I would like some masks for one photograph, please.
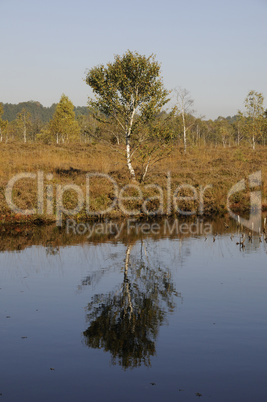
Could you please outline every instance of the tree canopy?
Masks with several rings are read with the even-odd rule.
[[[255,91],[256,90],[251,90],[248,94],[245,100],[245,104],[246,112],[245,116],[247,121],[246,124],[246,130],[249,131],[252,141],[252,146],[255,150],[256,139],[257,141],[263,135],[264,127],[266,123],[264,117],[264,109],[263,105],[264,99],[263,94]]]
[[[132,52],[128,50],[123,56],[116,55],[113,63],[107,63],[107,66],[102,65],[92,68],[88,73],[86,79],[86,83],[92,88],[96,98],[88,100],[92,107],[105,115],[114,119],[118,124],[124,135],[126,146],[126,152],[127,164],[131,177],[135,180],[135,172],[132,165],[132,158],[130,140],[133,129],[134,120],[137,114],[140,119],[147,122],[157,115],[168,101],[168,91],[164,88],[162,78],[160,72],[160,65],[155,59],[153,54],[147,57],[136,52]]]
[[[56,142],[59,143],[60,141],[64,143],[79,137],[79,133],[80,131],[78,123],[75,118],[74,106],[68,97],[64,93],[61,97],[60,102],[57,104],[55,112],[52,119],[50,123],[50,128],[52,135],[56,138]]]

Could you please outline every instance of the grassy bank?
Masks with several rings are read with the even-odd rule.
[[[55,200],[56,189],[58,185],[76,184],[86,195],[86,172],[99,172],[104,173],[112,177],[120,189],[130,182],[127,168],[124,157],[120,154],[120,150],[99,144],[93,145],[70,145],[58,146],[31,144],[20,145],[15,144],[0,144],[0,221],[3,223],[39,220],[40,221],[51,221],[55,220],[56,205]],[[131,188],[124,192],[124,196],[139,196],[139,190],[142,190],[142,201],[137,199],[123,202],[124,207],[128,210],[138,212],[138,216],[145,216],[142,205],[144,199],[150,199],[146,204],[146,208],[151,212],[159,210],[159,199],[154,197],[162,196],[164,213],[167,213],[168,199],[168,184],[171,191],[171,198],[179,185],[189,184],[195,188],[195,195],[189,188],[181,187],[178,196],[195,196],[194,200],[180,200],[176,203],[179,210],[200,212],[199,195],[203,192],[204,210],[204,215],[211,215],[222,214],[226,212],[227,194],[233,185],[256,171],[261,170],[262,178],[263,209],[267,209],[267,148],[260,147],[254,151],[249,148],[218,148],[205,147],[207,148],[190,149],[185,156],[181,147],[172,152],[170,156],[154,165],[149,172],[145,184],[135,183],[138,188]],[[37,173],[38,170],[44,172],[44,214],[26,217],[10,210],[5,199],[5,191],[8,181],[17,174],[24,172]],[[103,210],[110,206],[114,200],[114,191],[112,183],[108,180],[103,178],[93,178],[90,183],[90,211],[96,211]],[[23,179],[16,183],[13,190],[13,199],[15,204],[22,209],[28,209],[37,208],[37,190],[36,181],[31,179]],[[235,194],[231,199],[232,208],[241,212],[248,210],[250,205],[248,186],[247,190]],[[65,209],[71,209],[75,207],[77,202],[77,194],[73,191],[65,191],[63,199]],[[53,190],[53,211],[47,211],[46,190],[46,185],[50,185]],[[108,217],[119,217],[123,215],[120,207],[116,206],[108,213]],[[88,218],[84,208],[77,216],[78,220]],[[157,184],[162,190],[162,194],[154,187],[148,187],[147,184]],[[170,214],[176,214],[175,207],[171,201]],[[138,177],[141,173],[139,166],[135,166]],[[54,176],[47,179],[48,173]],[[204,186],[211,186],[204,191]],[[167,172],[170,172],[169,183]],[[98,213],[95,218],[100,218]]]

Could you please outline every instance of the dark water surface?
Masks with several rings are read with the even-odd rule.
[[[267,243],[256,235],[241,248],[236,244],[241,236],[235,226],[223,231],[223,222],[216,222],[213,228],[219,235],[198,236],[142,237],[90,241],[59,232],[55,228],[41,229],[18,228],[1,234],[0,276],[0,401],[176,401],[208,400],[213,401],[267,401]]]

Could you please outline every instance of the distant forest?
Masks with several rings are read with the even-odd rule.
[[[177,105],[169,111],[162,110],[149,121],[143,120],[137,112],[134,123],[131,140],[138,150],[146,156],[149,148],[149,155],[155,154],[155,149],[162,153],[162,149],[170,150],[172,146],[179,144],[184,147],[184,153],[188,147],[196,147],[208,144],[228,146],[246,144],[255,148],[256,144],[265,146],[267,138],[267,112],[263,106],[263,95],[252,90],[246,99],[245,114],[239,111],[237,115],[225,117],[220,116],[214,120],[194,116],[191,106],[193,101],[186,90],[181,90],[177,96]],[[91,106],[79,106],[75,107],[71,101],[66,95],[62,94],[59,103],[46,107],[37,101],[29,101],[16,104],[0,103],[0,143],[5,143],[13,141],[25,142],[42,142],[48,144],[59,144],[75,142],[86,143],[93,143],[100,142],[114,146],[116,145],[120,148],[125,142],[125,136],[120,120],[117,115],[113,118]]]
[[[137,149],[140,155],[140,161],[148,156],[148,164],[145,169],[146,172],[149,166],[162,158],[163,153],[169,153],[173,146],[182,145],[185,153],[188,147],[206,146],[206,144],[229,146],[246,144],[255,149],[256,145],[266,145],[267,137],[267,111],[264,106],[264,98],[263,94],[254,90],[250,90],[243,102],[244,111],[239,110],[234,117],[225,117],[219,116],[214,120],[196,116],[193,106],[194,102],[189,91],[178,86],[171,91],[164,89],[162,78],[160,74],[160,65],[155,59],[154,55],[147,57],[128,50],[123,56],[116,55],[114,63],[108,63],[107,67],[97,66],[89,70],[85,82],[92,88],[95,98],[88,98],[88,106],[74,106],[71,100],[63,93],[58,104],[54,103],[49,107],[44,107],[39,101],[30,101],[17,104],[0,103],[0,143],[6,143],[12,141],[35,142],[42,142],[47,144],[80,143],[94,143],[99,142],[118,147],[119,152],[124,145],[130,174],[134,176],[131,160]],[[173,104],[165,110],[165,106],[172,99]]]
[[[43,106],[40,102],[36,101],[27,101],[16,104],[2,103],[3,107],[3,111],[2,119],[10,122],[16,119],[18,113],[21,113],[23,109],[31,114],[33,120],[37,121],[38,120],[43,123],[49,122],[52,118],[55,112],[57,104],[53,103],[50,107]],[[88,115],[88,107],[84,106],[74,107],[76,117],[83,115]]]

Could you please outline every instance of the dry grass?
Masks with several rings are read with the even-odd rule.
[[[205,194],[205,214],[211,214],[222,213],[226,211],[227,193],[234,184],[256,171],[261,170],[263,182],[262,188],[264,209],[267,207],[267,148],[262,147],[253,152],[250,148],[208,148],[190,149],[185,156],[180,148],[172,152],[170,156],[158,162],[148,174],[146,183],[140,187],[146,197],[158,194],[155,190],[144,188],[148,184],[157,184],[164,190],[164,203],[166,204],[167,171],[171,173],[172,191],[180,184],[189,184],[193,186],[199,191],[200,186],[212,186]],[[4,194],[7,183],[16,173],[29,172],[36,173],[39,169],[46,174],[52,173],[54,178],[51,182],[54,186],[74,183],[80,186],[85,194],[85,176],[87,172],[99,172],[111,175],[120,188],[129,182],[129,176],[124,158],[117,152],[106,146],[100,144],[92,145],[75,145],[53,146],[38,144],[0,144],[0,213],[2,222],[15,219],[7,205]],[[102,209],[111,204],[113,197],[112,185],[106,179],[92,181],[91,192],[91,206],[93,210]],[[14,190],[14,199],[21,208],[31,208],[36,207],[37,201],[36,191],[31,180],[24,180],[17,184]],[[243,210],[248,208],[249,204],[248,192],[235,197],[235,207]],[[65,193],[64,204],[67,208],[72,208],[76,203],[76,195],[71,192]],[[197,207],[198,201],[178,204],[182,210]],[[141,208],[140,202],[136,201],[127,203],[130,208]],[[158,208],[158,202],[152,199],[148,205],[152,210]],[[136,165],[136,171],[139,175],[141,170]],[[119,216],[119,211],[115,210],[114,214]],[[80,217],[85,217],[84,210]],[[193,195],[189,191],[186,195]]]

